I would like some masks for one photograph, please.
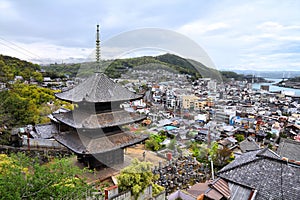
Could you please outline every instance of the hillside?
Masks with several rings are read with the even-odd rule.
[[[187,59],[171,54],[165,54],[158,56],[146,56],[134,58],[119,59],[113,60],[103,61],[100,67],[105,74],[112,78],[118,78],[124,73],[131,69],[143,66],[152,67],[157,67],[168,68],[178,73],[183,74],[188,74],[192,76],[192,79],[203,77],[209,77],[221,80],[221,74],[216,70],[205,66],[199,62],[193,60]],[[42,67],[46,72],[55,74],[58,76],[67,75],[72,77],[77,76],[86,76],[94,72],[95,68],[95,63],[84,63],[80,64],[59,64]]]
[[[41,69],[39,65],[35,64],[13,57],[2,55],[0,53],[0,82],[7,82],[13,80],[14,80],[15,76],[21,76],[26,80],[30,80],[30,78],[34,78],[37,81],[41,82],[43,79],[42,75],[39,71]]]
[[[300,82],[300,76],[296,77],[288,79],[289,82]]]
[[[287,80],[283,80],[279,82],[276,84],[275,85],[282,87],[292,88],[296,89],[300,89],[300,76],[292,78],[291,78]]]

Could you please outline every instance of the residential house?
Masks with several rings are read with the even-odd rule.
[[[257,200],[276,199],[294,200],[300,198],[300,189],[299,185],[300,169],[300,165],[296,163],[292,163],[282,159],[280,156],[271,150],[266,148],[267,149],[252,151],[243,154],[237,158],[218,172],[217,176],[231,183],[234,183],[240,185],[249,187],[255,189],[255,191],[252,196],[252,198]]]

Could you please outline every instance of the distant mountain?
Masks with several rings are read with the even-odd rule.
[[[230,70],[237,73],[247,75],[255,75],[257,77],[272,78],[276,79],[287,78],[291,78],[295,77],[300,76],[300,71],[264,71],[246,70]]]
[[[7,56],[0,54],[0,81],[3,82],[7,82],[13,80],[14,80],[15,76],[21,76],[26,80],[30,80],[30,78],[34,78],[38,81],[42,81],[43,78],[40,72],[39,72],[41,68],[40,67],[39,65],[33,63],[18,59],[18,58]]]

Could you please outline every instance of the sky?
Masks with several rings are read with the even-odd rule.
[[[0,0],[0,54],[13,56],[36,63],[65,62],[82,62],[92,55],[95,49],[95,40],[96,24],[100,23],[101,45],[111,44],[121,35],[128,33],[136,33],[136,30],[149,30],[151,35],[153,30],[161,30],[169,34],[163,34],[157,39],[160,43],[167,39],[178,46],[174,49],[169,49],[170,45],[164,46],[163,51],[168,50],[174,53],[181,47],[193,52],[194,45],[185,46],[185,42],[178,43],[177,36],[181,36],[189,42],[193,41],[210,59],[216,68],[222,70],[227,69],[262,70],[277,71],[284,70],[300,70],[300,1],[296,0],[250,0],[209,0],[163,0],[140,1],[134,0],[112,0],[108,1],[100,0],[29,0],[25,1],[13,0]],[[148,40],[144,45],[146,49],[150,47],[152,39],[143,35],[136,35],[129,43]],[[153,51],[135,51],[132,55],[150,54],[157,51],[154,47]]]

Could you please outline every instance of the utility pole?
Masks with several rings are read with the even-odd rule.
[[[211,170],[212,176],[212,180],[214,180],[214,174],[213,161],[210,155],[209,157],[211,164]]]

